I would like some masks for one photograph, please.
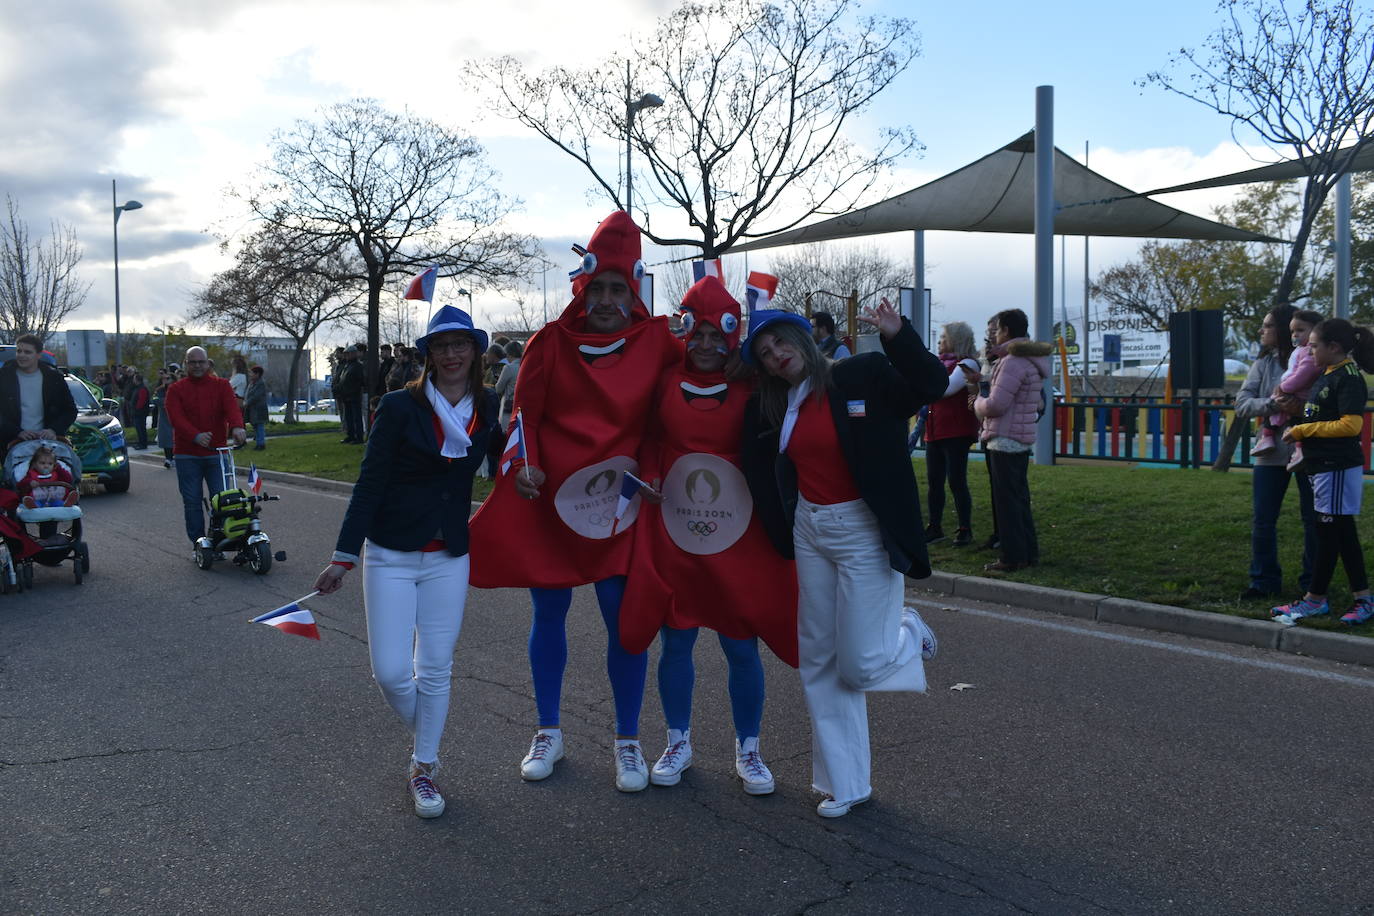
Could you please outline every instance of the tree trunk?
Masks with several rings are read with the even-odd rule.
[[[1304,214],[1291,248],[1289,257],[1274,296],[1275,305],[1289,302],[1300,266],[1318,213],[1326,198],[1329,188],[1309,176],[1304,192]]]
[[[297,421],[296,404],[296,394],[298,390],[299,374],[299,367],[305,347],[305,341],[297,337],[296,341],[296,349],[293,355],[288,374],[288,390],[284,415],[284,422],[291,423]]]

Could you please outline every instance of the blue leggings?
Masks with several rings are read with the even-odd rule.
[[[567,660],[566,619],[572,599],[572,589],[554,589],[532,588],[533,616],[529,639],[529,655],[540,727],[558,727],[560,722],[560,705],[563,676]],[[630,654],[620,646],[618,626],[619,612],[625,588],[625,577],[617,576],[595,583],[594,587],[607,632],[607,671],[614,698],[617,735],[629,738],[637,737],[647,670],[647,652]]]
[[[759,736],[765,698],[764,674],[756,638],[734,639],[717,634],[729,667],[728,684],[736,735],[741,740]],[[666,721],[670,729],[687,730],[690,725],[695,673],[693,651],[699,629],[674,629],[665,627],[661,629],[662,647],[658,676],[659,690]]]

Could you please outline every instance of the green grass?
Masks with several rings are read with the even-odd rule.
[[[1029,467],[1029,478],[1042,562],[1036,567],[1009,574],[984,573],[982,567],[997,555],[977,549],[990,533],[989,487],[984,463],[971,460],[969,474],[973,503],[974,547],[955,548],[947,541],[930,546],[932,566],[943,572],[993,576],[1021,582],[1267,620],[1272,601],[1239,601],[1237,595],[1247,587],[1250,551],[1251,477],[1244,471],[1184,470],[1127,465],[1071,464]],[[1279,523],[1279,553],[1285,575],[1284,601],[1297,596],[1302,540],[1296,485],[1290,487]],[[1343,570],[1338,566],[1330,593],[1333,617],[1302,625],[1347,630],[1336,620],[1352,603]],[[952,536],[956,523],[948,497],[943,520],[946,533]],[[1358,519],[1362,542],[1367,543],[1374,527],[1366,516]],[[924,494],[924,459],[913,461]],[[1354,629],[1374,637],[1374,626]]]
[[[1037,567],[997,576],[1015,581],[1267,620],[1272,601],[1240,602],[1236,597],[1248,584],[1251,478],[1245,471],[1184,470],[1117,464],[1030,465],[1029,476],[1042,560]],[[322,432],[317,424],[296,424],[309,431],[270,440],[266,452],[248,452],[260,468],[355,482],[364,447],[338,443],[338,427]],[[949,573],[985,575],[982,566],[997,557],[976,547],[990,535],[989,491],[984,463],[974,460],[969,467],[975,547],[953,548],[948,540],[930,547],[933,568]],[[1289,489],[1279,527],[1279,549],[1288,587],[1284,600],[1295,596],[1302,540],[1295,485]],[[1351,602],[1343,570],[1338,567],[1331,590],[1332,618],[1302,625],[1345,630],[1336,619]],[[491,481],[480,477],[474,481],[474,499],[482,500],[491,492]],[[946,533],[952,535],[956,524],[948,496],[943,523]],[[1374,535],[1374,523],[1363,517],[1359,520],[1362,542]],[[924,500],[925,460],[917,458],[914,463]],[[1353,630],[1374,637],[1374,625]]]

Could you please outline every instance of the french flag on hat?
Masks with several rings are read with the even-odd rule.
[[[303,598],[254,618],[250,622],[261,623],[274,627],[284,632],[316,640],[321,640],[312,612],[300,605]]]
[[[619,523],[625,516],[633,499],[640,489],[649,486],[632,473],[625,471],[623,475],[611,532],[612,536],[615,534]]]
[[[437,276],[437,266],[427,269],[412,279],[403,298],[409,300],[422,300],[432,302]]]
[[[722,263],[720,258],[692,262],[694,282],[699,281],[706,276],[714,276],[724,284]]]
[[[763,272],[751,271],[748,276],[745,293],[747,309],[750,314],[757,308],[766,309],[770,307],[770,303],[775,296],[778,283],[778,277]]]

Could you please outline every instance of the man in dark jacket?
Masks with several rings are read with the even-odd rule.
[[[345,435],[341,442],[349,444],[361,444],[364,440],[363,413],[364,385],[364,370],[360,360],[365,345],[344,349],[343,360],[338,367],[338,379],[335,387],[337,399],[336,403],[342,420]]]
[[[61,372],[39,361],[42,343],[35,335],[26,334],[16,339],[16,357],[0,368],[0,448],[17,439],[53,439],[65,435],[75,420],[77,411],[72,395]]]

